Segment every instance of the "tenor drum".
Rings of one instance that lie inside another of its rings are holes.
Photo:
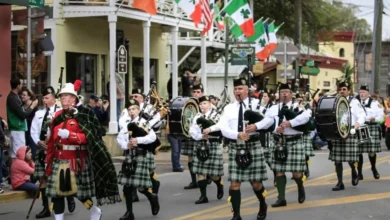
[[[319,135],[322,138],[329,140],[345,139],[348,138],[351,128],[351,116],[349,103],[346,97],[342,96],[329,96],[323,97],[318,101],[318,106],[315,113],[316,127]]]
[[[198,100],[196,98],[186,97],[178,97],[173,99],[170,105],[169,120],[169,129],[170,134],[180,139],[185,138],[190,138],[191,136],[189,132],[190,127],[192,123],[193,119],[200,111]]]
[[[356,129],[356,133],[358,140],[358,142],[359,144],[363,143],[367,143],[371,142],[371,137],[370,132],[368,126],[364,125],[362,126],[358,128],[360,129]]]

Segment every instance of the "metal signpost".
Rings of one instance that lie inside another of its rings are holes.
[[[122,45],[118,48],[117,57],[117,63],[118,67],[117,68],[117,72],[120,74],[127,74],[128,67],[127,69],[128,58],[127,51],[124,45]]]

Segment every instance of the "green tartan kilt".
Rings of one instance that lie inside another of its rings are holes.
[[[186,140],[182,142],[182,145],[181,154],[187,156],[192,156],[190,157],[194,156],[194,149],[196,142],[195,140],[191,139],[186,139]]]
[[[311,139],[310,133],[306,134],[303,134],[303,142],[305,146],[305,155],[312,157],[315,156],[312,142],[312,137]]]
[[[38,180],[44,175],[45,171],[45,166],[42,166],[38,159],[38,155],[39,151],[38,150],[36,157],[34,159],[35,166],[34,171],[33,178]]]
[[[263,151],[265,158],[266,162],[270,167],[271,159],[271,153],[270,153],[272,150],[273,145],[274,147],[273,138],[270,138],[271,134],[270,133],[266,133],[266,139],[268,139],[269,146],[267,147],[269,148],[267,148],[263,146]]]
[[[377,124],[370,124],[368,126],[371,137],[371,142],[359,144],[358,147],[359,153],[374,153],[381,152],[381,134],[380,132]]]
[[[354,136],[353,137],[349,137],[346,139],[337,140],[333,140],[331,141],[333,146],[332,149],[329,154],[329,160],[337,162],[357,162],[359,153],[358,146],[357,138]]]
[[[154,164],[154,157],[152,153],[148,151],[145,156],[140,155],[136,157],[137,164],[135,174],[128,177],[124,176],[121,171],[119,171],[118,178],[118,183],[121,185],[129,185],[138,188],[151,188],[152,186],[150,175],[152,167]],[[126,163],[127,162],[131,162],[132,160],[130,154],[127,154],[125,158]],[[153,163],[150,162],[153,161]]]
[[[77,194],[75,195],[79,200],[83,200],[91,198],[95,196],[95,187],[93,175],[92,168],[90,161],[88,157],[85,157],[85,167],[81,174],[76,174],[76,180],[78,188]],[[53,198],[64,197],[62,196],[57,195],[56,188],[55,189],[57,179],[56,176],[59,169],[60,164],[69,163],[69,160],[62,160],[54,159],[53,165],[52,168],[52,175],[48,177],[48,179],[46,191],[47,196]]]
[[[302,139],[291,141],[290,141],[286,143],[288,151],[287,160],[282,162],[275,159],[274,153],[276,144],[274,139],[272,136],[271,139],[273,139],[272,144],[272,150],[270,153],[271,160],[271,164],[270,166],[273,171],[280,172],[304,172],[306,169],[306,155],[305,146]]]
[[[218,176],[223,176],[224,174],[223,163],[223,153],[221,144],[217,142],[212,142],[210,146],[210,154],[209,158],[205,161],[203,162],[198,159],[196,155],[198,148],[206,144],[204,141],[196,141],[194,152],[193,165],[193,172],[197,174],[203,175]]]
[[[241,168],[237,166],[235,159],[237,149],[245,148],[245,144],[229,143],[229,159],[228,168],[229,176],[228,181],[243,182],[249,181],[247,182],[258,181],[263,181],[267,180],[267,173],[265,159],[262,146],[259,140],[255,142],[247,143],[251,153],[253,162],[246,168]]]

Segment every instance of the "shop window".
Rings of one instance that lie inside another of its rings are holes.
[[[345,52],[344,48],[341,48],[339,51],[339,57],[345,57]]]
[[[133,59],[132,57],[132,88],[140,88],[143,92],[144,93],[148,93],[148,91],[144,91],[144,86],[143,88],[144,82],[144,67],[143,58],[138,58],[134,57]],[[157,82],[158,78],[158,71],[157,73],[158,67],[158,60],[156,59],[150,59],[150,80],[149,78],[150,85],[153,81]]]
[[[81,88],[80,95],[84,96],[84,101],[88,101],[89,96],[96,93],[96,88],[97,66],[97,62],[98,56],[93,54],[74,53],[70,52],[66,52],[66,81],[72,83],[77,79],[82,80],[83,84]]]

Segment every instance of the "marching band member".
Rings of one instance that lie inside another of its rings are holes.
[[[378,152],[381,152],[381,135],[380,128],[378,123],[383,120],[384,114],[383,110],[380,107],[380,103],[372,99],[369,95],[369,89],[367,85],[361,85],[359,92],[359,98],[363,107],[366,113],[365,123],[368,127],[371,137],[371,142],[365,143],[360,144],[358,148],[359,149],[359,153],[358,172],[359,180],[363,180],[362,168],[363,164],[363,153],[368,153],[369,159],[371,164],[371,168],[373,175],[375,179],[379,179],[380,175],[376,168],[376,156]]]
[[[47,186],[46,190],[47,196],[51,198],[56,220],[64,220],[64,197],[72,195],[76,196],[90,212],[90,220],[99,220],[102,215],[101,209],[93,204],[92,197],[96,197],[97,205],[112,204],[120,201],[116,172],[111,157],[106,148],[100,135],[100,123],[92,110],[81,105],[77,106],[78,100],[77,92],[81,86],[81,81],[76,81],[75,85],[68,83],[63,87],[59,93],[62,107],[62,110],[57,111],[51,123],[50,130],[50,135],[47,146],[47,153],[46,157],[47,165],[45,172],[45,176],[41,178],[41,185],[45,185],[47,179]]]
[[[248,125],[246,131],[244,125],[244,108],[254,110],[259,100],[247,98],[249,91],[246,79],[242,78],[233,81],[236,101],[226,106],[222,115],[217,125],[212,126],[208,129],[203,130],[205,135],[215,131],[220,130],[225,138],[229,141],[229,180],[231,183],[229,193],[234,214],[232,220],[241,220],[240,212],[241,198],[241,194],[240,187],[242,182],[250,182],[260,204],[257,220],[262,220],[266,219],[267,213],[267,205],[265,199],[266,192],[262,182],[267,180],[267,175],[265,159],[259,136],[256,132],[256,125]]]
[[[121,149],[130,151],[135,150],[135,155],[127,154],[123,163],[135,163],[134,173],[130,174],[128,170],[123,170],[127,166],[123,166],[118,176],[119,184],[124,185],[123,190],[126,200],[126,205],[127,211],[119,220],[134,220],[133,207],[132,208],[133,198],[132,200],[133,192],[133,188],[138,189],[140,193],[144,194],[148,199],[151,205],[151,210],[153,215],[157,215],[159,211],[160,207],[158,200],[158,196],[149,189],[152,188],[152,181],[150,177],[151,170],[154,170],[154,163],[151,163],[154,159],[153,153],[148,150],[147,146],[156,140],[156,135],[152,129],[144,137],[134,137],[129,139],[129,134],[128,127],[130,125],[122,126],[121,130],[117,137],[118,144],[120,145]],[[139,119],[140,106],[137,100],[130,100],[130,105],[128,109],[129,113],[128,112],[129,117],[128,121],[133,124],[137,124]],[[141,125],[146,120],[141,118],[139,122]]]
[[[206,120],[211,120],[212,117],[215,116],[215,110],[211,106],[210,100],[208,96],[203,96],[199,98],[199,105],[202,112],[194,117],[192,125],[189,131],[192,137],[196,142],[194,151],[193,166],[193,172],[198,175],[198,185],[200,189],[201,197],[194,203],[197,204],[208,203],[208,200],[206,188],[208,184],[208,179],[207,181],[206,176],[210,176],[211,178],[217,186],[217,198],[220,199],[223,197],[224,193],[222,176],[224,175],[223,166],[223,154],[219,136],[205,135],[202,134],[202,129],[197,122],[200,117],[202,117]]]
[[[298,188],[298,202],[302,204],[305,200],[305,190],[303,184],[303,173],[305,170],[305,147],[302,138],[302,132],[298,130],[298,126],[306,125],[310,119],[310,112],[304,111],[300,114],[297,115],[290,110],[293,106],[292,99],[292,92],[288,84],[281,84],[279,88],[280,103],[271,107],[262,121],[257,124],[257,129],[266,129],[275,124],[276,128],[273,133],[273,139],[271,149],[271,167],[276,173],[276,185],[278,192],[278,199],[271,207],[277,207],[286,206],[285,192],[287,179],[286,180],[285,172],[292,172],[293,176]]]
[[[48,135],[48,131],[50,124],[51,119],[53,118],[55,113],[62,108],[56,104],[55,89],[49,85],[42,93],[43,98],[42,98],[45,109],[39,110],[36,112],[34,117],[32,121],[31,130],[31,136],[33,140],[39,147],[38,153],[35,158],[35,166],[34,179],[38,180],[44,175],[45,169],[45,164],[46,154]],[[46,189],[42,187],[41,191],[43,207],[43,209],[40,213],[36,215],[37,219],[48,217],[50,217],[50,212],[48,198],[46,194]],[[76,205],[73,196],[68,196],[67,199],[69,212],[74,212]]]
[[[335,163],[336,170],[338,182],[335,187],[332,188],[333,191],[338,191],[346,189],[343,183],[343,167],[342,162],[347,162],[351,168],[352,182],[351,180],[353,186],[358,185],[359,179],[354,163],[360,159],[358,158],[359,152],[357,138],[353,136],[351,136],[344,140],[337,140],[331,141],[332,145],[332,149],[329,154],[329,160],[334,161]],[[365,124],[365,113],[361,105],[358,100],[354,98],[349,96],[350,90],[350,85],[345,82],[340,82],[338,85],[338,94],[344,96],[348,97],[350,104],[351,118],[352,116],[351,125],[356,129]]]
[[[182,155],[188,156],[188,167],[190,172],[191,178],[191,183],[187,186],[184,187],[184,189],[193,189],[198,188],[197,182],[196,175],[193,170],[193,161],[195,142],[193,139],[188,139],[183,142],[181,152]],[[193,98],[199,98],[203,96],[204,94],[204,89],[202,84],[198,84],[193,86],[192,95]]]

